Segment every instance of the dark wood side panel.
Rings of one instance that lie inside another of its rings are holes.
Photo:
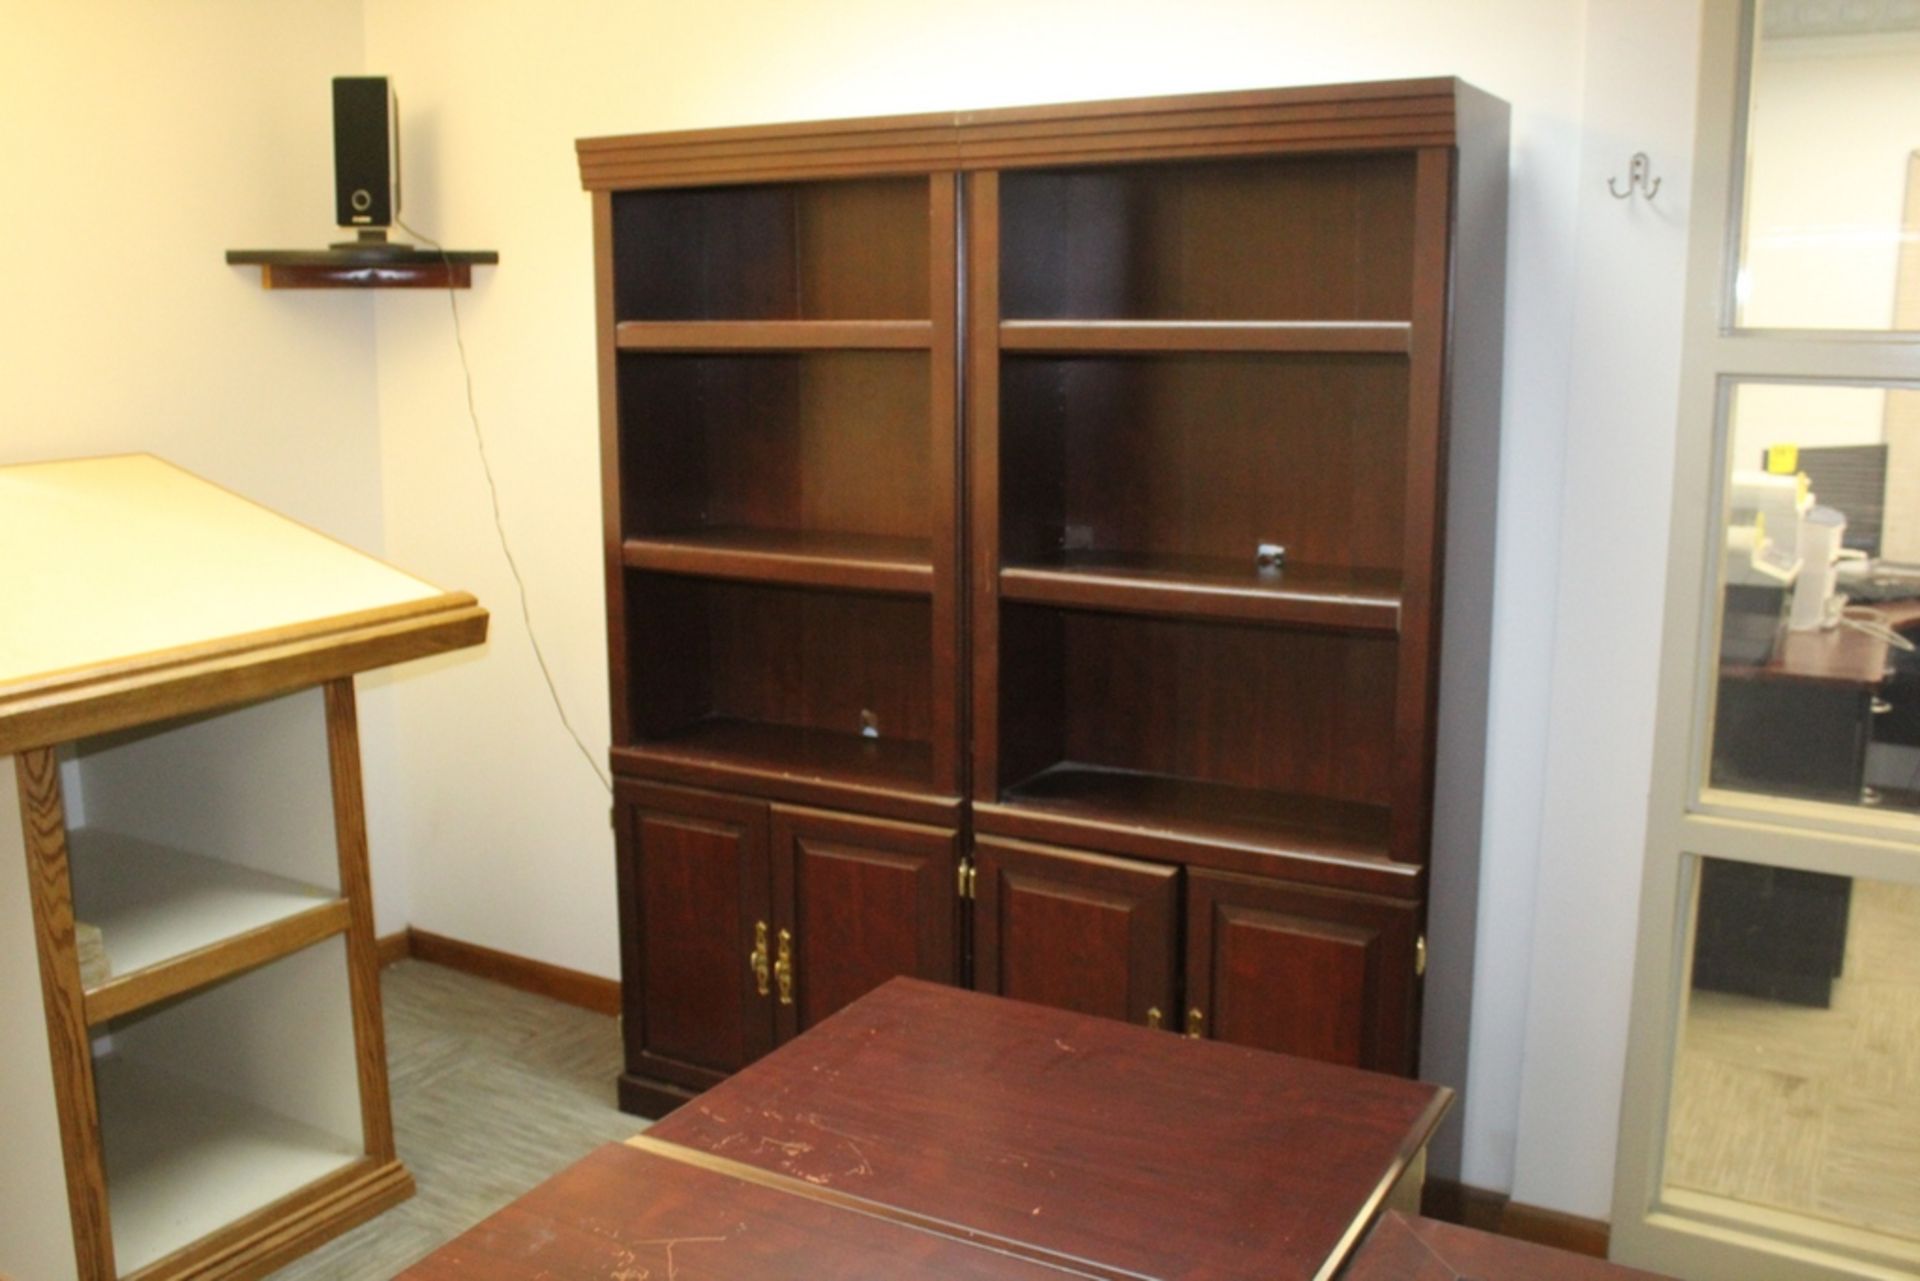
[[[601,190],[592,195],[596,334],[595,345],[601,467],[603,573],[608,607],[606,617],[609,663],[610,737],[615,746],[632,742],[633,730],[629,695],[629,650],[622,542],[625,536],[618,354],[615,344],[613,209],[611,194]]]
[[[1448,271],[1451,249],[1453,158],[1451,148],[1433,147],[1418,152],[1415,196],[1413,349],[1410,362],[1406,430],[1405,538],[1401,641],[1394,734],[1392,852],[1398,860],[1426,863],[1431,833],[1441,580],[1444,557]]]
[[[967,531],[966,565],[971,644],[971,796],[987,802],[997,798],[1005,771],[999,754],[1001,690],[998,577],[1000,562],[1001,461],[999,435],[1000,362],[999,345],[999,174],[984,172],[964,176],[965,243],[964,430]]]
[[[1419,913],[1417,904],[1196,870],[1188,875],[1187,1003],[1203,1034],[1222,1040],[1345,1065],[1404,1074],[1414,1071],[1415,948]]]
[[[966,776],[964,598],[962,471],[960,417],[962,410],[959,327],[961,312],[960,208],[957,176],[934,173],[928,183],[929,223],[928,288],[934,329],[928,375],[927,536],[934,576],[931,604],[930,664],[932,683],[932,786],[951,795],[962,793]]]
[[[976,842],[977,884],[974,947],[974,976],[976,989],[1035,1003],[1147,1025],[1173,1026],[1176,1020],[1177,904],[1180,871],[1177,867],[1006,841],[980,840]]]
[[[759,994],[751,962],[756,924],[773,922],[766,856],[769,812],[762,801],[624,781],[619,784],[618,866],[622,920],[624,1035],[628,1076],[653,1077],[699,1089],[759,1057],[772,1045],[773,998]]]
[[[793,957],[792,1000],[778,999],[777,1028],[782,1039],[796,1035],[898,974],[946,983],[959,981],[956,878],[958,835],[955,831],[776,805],[771,820],[772,875],[776,929],[787,933]]]

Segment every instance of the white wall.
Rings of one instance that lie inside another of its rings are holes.
[[[1482,884],[1489,900],[1477,965],[1487,981],[1471,1042],[1510,1059],[1519,1039],[1545,725],[1562,424],[1573,318],[1569,271],[1580,110],[1582,3],[1487,0],[1464,6],[1400,0],[1361,7],[1265,0],[1210,0],[1178,6],[1084,0],[930,6],[844,0],[798,6],[758,0],[689,6],[573,5],[559,18],[546,6],[441,2],[368,5],[367,71],[394,76],[402,104],[410,222],[449,245],[499,248],[503,262],[461,300],[481,419],[501,483],[502,507],[567,708],[598,755],[607,741],[588,202],[579,187],[571,141],[596,134],[1297,83],[1457,74],[1514,104],[1513,190],[1493,755]],[[495,609],[495,640],[485,661],[406,688],[399,700],[404,771],[410,785],[415,925],[607,976],[618,972],[610,839],[600,787],[558,728],[531,660],[487,512],[443,298],[390,296],[380,299],[380,389],[390,554],[429,578],[471,586]],[[1466,1100],[1468,1181],[1504,1188],[1511,1172],[1514,1091],[1510,1074]]]
[[[1489,757],[1462,1178],[1550,1208],[1606,1216],[1640,860],[1664,551],[1697,17],[1673,0],[1373,0],[1196,0],[1184,5],[1059,0],[914,6],[868,0],[678,4],[202,0],[155,6],[120,0],[37,6],[13,0],[0,66],[8,84],[68,109],[0,118],[0,153],[15,172],[61,174],[56,254],[39,211],[13,201],[0,216],[12,300],[3,349],[10,396],[0,458],[149,447],[383,554],[435,581],[474,590],[495,612],[487,651],[424,664],[375,685],[366,731],[375,849],[405,849],[405,868],[376,867],[382,918],[603,975],[618,972],[610,839],[601,787],[557,725],[530,656],[479,471],[444,294],[267,294],[217,256],[228,244],[317,244],[330,234],[324,80],[347,70],[394,75],[403,108],[409,222],[452,245],[501,251],[459,301],[503,513],[565,705],[597,757],[607,736],[588,212],[570,147],[577,136],[723,124],[1282,84],[1456,73],[1514,104],[1507,353]],[[1666,183],[1656,205],[1613,203],[1604,182],[1644,148]]]
[[[0,211],[0,463],[135,451],[152,452],[376,554],[383,540],[372,300],[357,293],[264,292],[258,270],[226,266],[226,248],[323,244],[332,219],[329,77],[363,64],[361,0],[5,0],[0,45],[0,171],[7,175]],[[392,833],[395,798],[380,694],[369,694],[362,705],[377,917],[383,930],[405,925],[405,869]]]
[[[1527,974],[1524,1034],[1517,1046],[1493,1048],[1475,1070],[1514,1072],[1519,1100],[1512,1189],[1514,1200],[1604,1220],[1609,1215],[1645,832],[1670,513],[1699,34],[1697,9],[1668,0],[1614,0],[1589,8],[1580,210],[1569,284],[1576,297],[1570,396],[1559,426],[1567,439],[1553,663],[1530,952],[1511,957]],[[1606,182],[1623,182],[1632,153],[1646,151],[1662,184],[1654,201],[1613,199]]]

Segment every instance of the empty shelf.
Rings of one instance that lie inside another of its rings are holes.
[[[1388,811],[1383,807],[1073,762],[1061,762],[1005,790],[1002,808],[1033,812],[1091,828],[1132,831],[1140,835],[1235,847],[1264,854],[1381,863],[1387,859]]]
[[[365,1158],[357,1141],[336,1136],[176,1075],[110,1055],[95,1062],[103,1134],[115,1261],[122,1276],[133,1272],[289,1194]]]
[[[1400,601],[1397,576],[1386,572],[1330,570],[1307,566],[1264,570],[1247,560],[1071,550],[1045,561],[1006,565],[999,575],[1003,599],[1039,604],[1182,617],[1207,618],[1394,634],[1400,629]]]
[[[1406,322],[1367,322],[1075,320],[1008,320],[1000,325],[1000,347],[1007,351],[1051,353],[1097,352],[1111,353],[1206,352],[1335,353],[1407,354],[1411,345],[1411,325]]]
[[[737,528],[717,528],[628,538],[623,545],[623,563],[636,569],[747,581],[925,595],[931,592],[933,573],[928,540],[810,531]]]
[[[87,989],[87,1020],[93,1024],[268,961],[347,929],[349,910],[337,892],[112,832],[82,828],[69,834],[76,917],[100,928],[112,975]]]

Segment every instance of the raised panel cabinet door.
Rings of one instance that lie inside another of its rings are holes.
[[[1301,886],[1233,874],[1191,870],[1188,875],[1187,1024],[1190,1030],[1229,1042],[1362,1068],[1405,1074],[1413,1071],[1418,904],[1391,899]]]
[[[976,880],[974,975],[976,988],[1020,1000],[1152,1026],[1175,1026],[1179,867],[983,837],[975,842]]]
[[[772,807],[771,862],[776,920],[776,1027],[782,1040],[797,1034],[899,974],[950,984],[959,979],[957,863],[958,835],[954,830],[778,805]]]
[[[622,943],[624,1036],[628,1074],[660,1079],[695,1090],[703,1089],[767,1052],[773,1037],[773,997],[761,992],[755,953],[758,931],[773,928],[767,854],[768,806],[757,800],[623,781],[619,785],[617,852]]]

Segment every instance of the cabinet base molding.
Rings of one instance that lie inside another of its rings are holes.
[[[416,1189],[412,1176],[397,1160],[382,1162],[367,1159],[241,1219],[218,1232],[129,1275],[126,1281],[247,1281],[264,1276],[411,1197]]]
[[[656,1121],[702,1092],[650,1078],[642,1078],[623,1072],[618,1079],[618,1106],[622,1112]]]
[[[403,929],[394,933],[376,938],[376,951],[379,967],[383,969],[389,966],[412,956],[410,930]]]
[[[1601,1259],[1609,1257],[1610,1225],[1605,1221],[1589,1219],[1535,1206],[1512,1202],[1507,1195],[1448,1180],[1430,1178],[1425,1185],[1421,1210],[1425,1216],[1486,1232]]]
[[[601,1014],[620,1014],[620,982],[409,927],[405,930],[379,939],[377,944],[382,967],[407,958],[419,959]]]

